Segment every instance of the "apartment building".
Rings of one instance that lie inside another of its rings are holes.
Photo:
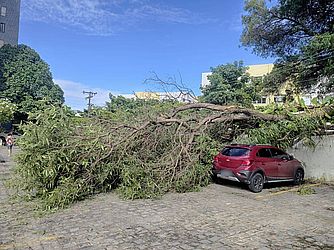
[[[0,0],[0,47],[1,47],[5,44],[17,45],[18,43],[19,26],[20,10],[20,0]]]

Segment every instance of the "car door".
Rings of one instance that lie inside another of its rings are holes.
[[[270,150],[272,155],[273,161],[274,164],[277,165],[277,172],[276,174],[277,178],[282,179],[286,179],[291,178],[292,175],[293,177],[293,168],[292,163],[288,154],[281,150],[277,148],[271,148]]]
[[[269,180],[275,178],[275,176],[278,170],[278,166],[277,165],[272,157],[270,150],[267,148],[260,148],[257,153],[256,156],[256,165],[264,171],[266,176]]]

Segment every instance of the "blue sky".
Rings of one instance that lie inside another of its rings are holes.
[[[242,29],[241,22],[244,1],[239,0],[85,0],[22,0],[19,43],[23,43],[35,49],[50,66],[55,82],[61,86],[65,93],[66,103],[76,109],[82,109],[86,104],[82,91],[92,90],[99,93],[93,99],[93,104],[102,105],[108,98],[108,93],[121,94],[130,94],[136,91],[156,90],[156,86],[144,84],[145,79],[149,78],[154,70],[163,79],[172,76],[182,76],[183,83],[199,94],[200,90],[201,73],[209,71],[211,67],[237,60],[243,60],[246,65],[272,62],[274,59],[265,59],[253,55],[249,49],[241,48],[239,40]]]

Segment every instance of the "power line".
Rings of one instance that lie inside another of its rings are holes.
[[[302,58],[297,61],[291,61],[279,63],[276,64],[275,67],[280,68],[285,66],[285,63],[289,63],[294,64],[290,66],[292,66],[297,64],[301,64],[304,61],[311,60],[312,58],[312,56],[309,56]],[[325,55],[323,56],[319,55],[314,58],[318,58],[322,57],[321,59],[313,60],[312,61],[310,64],[306,64],[306,65],[310,65],[315,63],[318,62],[331,59],[332,58],[334,58],[334,55],[332,54],[328,54],[330,55]],[[330,52],[334,52],[334,50],[330,50]]]

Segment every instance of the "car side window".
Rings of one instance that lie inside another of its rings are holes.
[[[281,150],[272,148],[270,150],[273,158],[282,158],[284,156],[288,156],[286,153]]]
[[[267,158],[271,158],[272,156],[270,150],[266,148],[262,148],[261,150],[260,148],[256,155],[259,157]]]

